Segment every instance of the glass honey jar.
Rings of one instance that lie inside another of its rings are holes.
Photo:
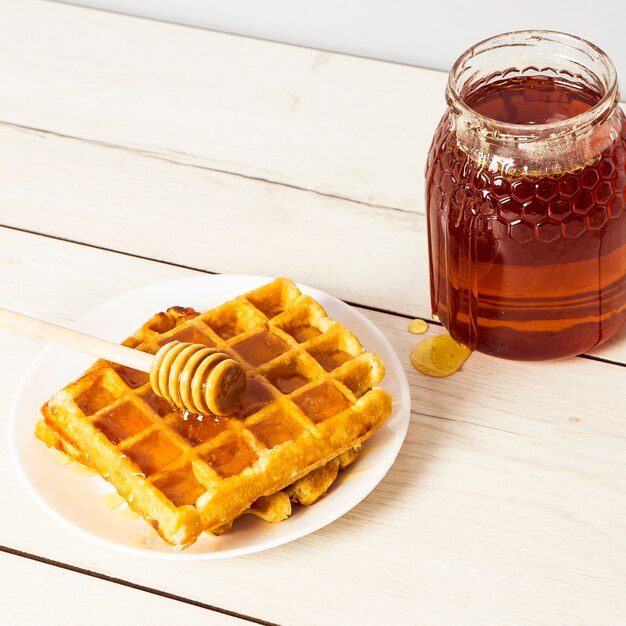
[[[427,160],[426,190],[432,309],[455,340],[477,351],[504,358],[523,360],[551,360],[583,353],[611,337],[626,319],[626,120],[620,107],[616,71],[608,56],[592,44],[574,36],[548,31],[522,31],[495,36],[472,47],[457,60],[450,74],[446,92],[447,109],[435,133]]]

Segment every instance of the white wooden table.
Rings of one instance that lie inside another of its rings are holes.
[[[0,624],[278,623],[283,624],[624,624],[626,613],[626,331],[593,354],[547,365],[500,362],[476,354],[450,379],[429,379],[412,370],[408,356],[417,338],[405,331],[409,318],[430,316],[422,177],[428,142],[444,106],[442,73],[265,42],[36,0],[0,1],[0,304],[65,324],[106,300],[138,287],[199,272],[283,274],[329,292],[357,306],[387,334],[403,362],[411,385],[413,407],[407,440],[386,478],[360,506],[326,528],[293,543],[251,556],[207,562],[159,562],[108,550],[86,541],[47,516],[24,490],[11,463],[6,435],[0,441]],[[15,388],[42,345],[0,329],[0,418],[4,426]],[[428,333],[444,332],[433,324]]]

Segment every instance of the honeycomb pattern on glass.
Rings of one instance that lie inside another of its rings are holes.
[[[547,178],[520,177],[513,181],[499,173],[490,172],[487,168],[478,168],[468,154],[457,146],[447,146],[450,137],[442,124],[435,135],[428,159],[428,168],[432,167],[432,185],[430,189],[430,203],[439,211],[445,203],[451,215],[450,222],[454,223],[454,216],[468,211],[487,219],[486,230],[497,239],[510,239],[523,244],[533,240],[551,243],[561,238],[576,239],[587,231],[600,230],[609,220],[620,218],[626,204],[626,138],[614,143],[612,150],[597,161],[588,164],[576,172],[563,172]]]

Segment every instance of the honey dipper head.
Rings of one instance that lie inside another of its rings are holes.
[[[173,341],[161,347],[154,357],[150,373],[150,381],[154,392],[168,401],[182,409],[201,414],[230,415],[241,405],[246,388],[247,379],[243,367],[226,354],[198,344]]]

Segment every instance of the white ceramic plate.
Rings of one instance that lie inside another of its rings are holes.
[[[141,518],[132,520],[108,509],[102,496],[113,491],[112,486],[97,475],[79,475],[61,464],[56,456],[34,437],[33,430],[41,405],[60,388],[78,376],[93,362],[93,358],[61,347],[48,346],[36,358],[17,390],[11,409],[9,421],[10,444],[16,466],[23,481],[36,500],[58,521],[102,545],[141,555],[180,559],[212,559],[252,553],[283,544],[308,534],[334,521],[358,504],[379,483],[393,463],[405,437],[410,417],[410,398],[408,381],[397,356],[382,332],[359,312],[332,296],[304,285],[299,285],[302,291],[319,301],[331,316],[356,334],[367,349],[379,355],[386,365],[386,375],[382,386],[393,395],[395,411],[385,425],[367,442],[359,459],[343,472],[324,498],[311,507],[296,507],[291,517],[279,524],[268,524],[248,514],[239,520],[230,532],[220,537],[203,536],[192,546],[179,553],[163,542]],[[261,277],[234,275],[206,275],[159,284],[129,293],[99,306],[73,324],[74,328],[117,342],[128,336],[156,312],[174,305],[191,306],[198,310],[207,310],[271,280]]]

